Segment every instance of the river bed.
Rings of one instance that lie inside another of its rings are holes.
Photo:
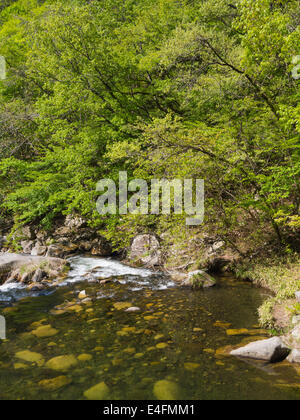
[[[130,268],[114,260],[79,256],[71,259],[71,270],[68,276],[57,289],[28,296],[26,289],[12,285],[0,288],[0,315],[5,316],[7,325],[7,340],[0,341],[0,399],[85,399],[87,390],[95,385],[105,383],[103,398],[111,400],[150,400],[168,395],[184,400],[227,399],[300,399],[300,368],[286,363],[272,365],[236,359],[227,355],[228,347],[266,337],[266,332],[261,330],[258,325],[257,309],[266,297],[267,292],[246,282],[240,282],[231,277],[217,278],[217,286],[208,290],[194,291],[180,288],[164,275],[147,270]],[[71,366],[54,366],[53,359],[66,355]],[[80,299],[78,294],[84,290],[88,299]],[[125,312],[130,307],[141,308],[136,312]],[[104,285],[94,281],[109,279]]]

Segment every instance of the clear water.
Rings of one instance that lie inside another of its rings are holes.
[[[264,299],[266,292],[231,278],[219,278],[217,287],[203,291],[193,291],[179,288],[165,276],[145,270],[131,268],[109,259],[74,257],[72,261],[72,269],[68,278],[56,289],[39,296],[28,295],[26,289],[1,286],[0,291],[0,314],[5,316],[7,323],[7,341],[0,341],[0,399],[84,399],[84,392],[92,386],[104,381],[108,387],[110,400],[124,399],[129,400],[155,399],[153,388],[156,382],[164,379],[176,383],[181,399],[300,399],[300,367],[285,364],[269,365],[236,359],[223,354],[223,348],[266,336],[257,325],[257,309]],[[51,370],[47,365],[47,361],[57,356],[70,355],[77,357],[83,354],[91,355],[90,360],[80,361],[65,372]],[[45,389],[42,381],[64,375],[70,383],[59,389]],[[43,359],[37,364],[18,359],[16,354],[24,350],[39,353]],[[50,337],[39,338],[31,333],[40,325],[50,325],[58,332]],[[122,301],[140,308],[140,312],[128,313],[123,309],[118,309],[113,305]],[[82,303],[78,298],[78,293],[83,290],[93,300]],[[249,329],[242,335],[228,335],[227,329]],[[111,281],[101,285],[94,280],[107,279]]]

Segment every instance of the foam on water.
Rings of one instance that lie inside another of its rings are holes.
[[[69,258],[71,268],[67,278],[58,286],[65,286],[69,284],[92,280],[106,279],[115,277],[121,284],[127,284],[132,291],[139,291],[145,288],[149,287],[156,290],[163,290],[174,286],[174,283],[165,277],[160,275],[161,273],[152,271],[148,269],[130,267],[110,258],[103,258],[79,256]],[[37,296],[37,295],[53,293],[53,289],[40,292],[28,291],[25,285],[17,283],[11,283],[0,286],[0,302],[4,302],[8,303],[22,298],[28,296]]]
[[[71,282],[78,281],[82,281],[82,276],[83,276],[92,271],[100,278],[104,279],[115,276],[122,276],[131,275],[138,276],[144,278],[151,276],[155,273],[147,269],[133,268],[125,265],[115,260],[102,258],[85,257],[81,256],[77,256],[69,259],[71,265],[71,269],[69,273],[67,281]]]

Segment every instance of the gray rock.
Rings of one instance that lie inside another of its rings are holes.
[[[26,254],[31,254],[32,250],[34,247],[34,241],[22,241],[21,244],[23,251]]]
[[[38,283],[42,281],[47,275],[47,273],[45,273],[42,269],[38,268],[35,272],[33,276],[32,281],[34,283]]]
[[[37,269],[41,268],[41,269],[47,273],[47,277],[53,277],[53,274],[62,272],[69,264],[66,260],[55,258],[48,258],[40,256],[30,256],[22,255],[11,253],[8,253],[0,255],[0,284],[9,280],[14,281],[12,280],[18,281],[22,280],[26,282],[30,280],[30,275],[35,273]],[[25,276],[29,273],[29,277]]]
[[[43,231],[36,231],[36,237],[39,241],[44,242],[47,238],[47,232]]]
[[[187,279],[183,281],[182,286],[196,288],[196,289],[203,288],[207,288],[212,287],[216,285],[216,283],[215,279],[204,271],[202,270],[198,270],[188,273]]]
[[[157,266],[161,264],[162,256],[159,242],[156,236],[148,234],[142,234],[144,235],[139,235],[135,237],[132,243],[131,248],[130,255],[130,259],[150,267]]]
[[[8,278],[5,282],[5,284],[9,284],[17,282],[19,282],[20,278],[20,272],[19,270],[15,270],[11,272]],[[0,283],[1,285],[1,280]]]
[[[291,333],[292,337],[296,340],[300,340],[300,325],[297,325],[292,331]]]
[[[27,225],[28,226],[23,226],[20,230],[21,236],[27,239],[34,239],[35,237],[34,231],[33,230],[31,226]]]
[[[234,356],[243,357],[253,359],[262,360],[273,363],[279,362],[285,359],[289,354],[290,350],[282,341],[279,337],[274,337],[269,339],[257,341],[240,348],[232,351],[230,354]]]
[[[33,276],[33,274],[30,270],[29,272],[26,272],[21,275],[20,282],[24,284],[28,284],[30,283]]]
[[[67,251],[66,246],[59,244],[53,244],[48,247],[48,248],[46,256],[48,257],[63,258],[67,253]]]
[[[294,317],[293,315],[292,322],[293,325],[298,325],[296,324],[300,323],[300,315],[295,315]]]
[[[294,348],[288,357],[287,360],[291,363],[300,363],[300,350],[295,349]]]
[[[299,291],[295,293],[295,295],[297,302],[299,302],[300,304],[300,291]]]
[[[47,251],[47,247],[37,242],[31,252],[31,255],[34,256],[43,256],[45,255]]]

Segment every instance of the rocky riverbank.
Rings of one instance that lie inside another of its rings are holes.
[[[107,256],[111,255],[112,250],[110,245],[96,230],[89,227],[84,219],[78,216],[67,216],[65,219],[57,221],[51,230],[47,231],[40,230],[38,227],[27,225],[14,231],[6,236],[0,237],[0,249],[7,251],[13,249],[28,255],[60,258],[64,258],[71,255],[81,253],[89,253],[96,256]]]
[[[112,255],[112,245],[94,229],[90,228],[85,220],[78,216],[70,215],[60,222],[49,232],[44,232],[31,226],[26,226],[14,232],[6,238],[2,237],[0,241],[0,247],[4,251],[8,251],[13,246],[20,250],[24,254],[3,254],[0,258],[0,283],[20,282],[38,290],[54,284],[53,280],[66,273],[68,264],[65,258],[80,253],[87,253],[95,256],[106,257]],[[201,257],[195,252],[196,256],[192,259],[186,250],[179,250],[171,246],[166,247],[164,235],[147,234],[138,234],[133,240],[129,249],[121,253],[126,256],[124,261],[130,265],[149,268],[163,271],[173,280],[184,286],[196,289],[216,286],[216,281],[209,273],[237,270],[241,261],[241,257],[230,249],[226,247],[224,242],[215,237],[204,236],[201,240],[197,239],[201,252]],[[289,292],[289,306],[293,309],[287,314],[286,310],[278,316],[277,325],[284,326],[284,331],[280,338],[255,342],[234,350],[231,355],[271,361],[277,361],[283,357],[292,362],[299,362],[300,340],[300,302],[299,291],[294,295],[298,283],[296,278]],[[255,282],[260,285],[272,289],[267,282],[261,283],[257,280],[256,271],[249,269],[240,276]],[[284,305],[287,299],[283,295],[281,301],[277,301],[277,305]],[[195,238],[191,238],[189,245],[193,251]],[[264,275],[267,279],[267,269]],[[180,260],[183,264],[177,265]],[[278,280],[279,285],[282,279]]]

